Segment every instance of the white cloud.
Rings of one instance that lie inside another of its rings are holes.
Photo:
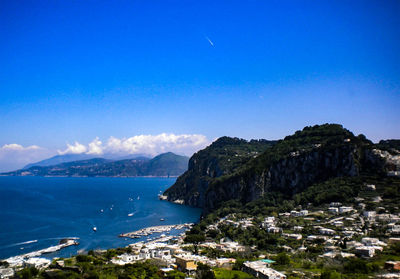
[[[67,142],[67,148],[63,151],[58,150],[58,152],[60,155],[69,154],[77,154],[86,153],[87,149],[85,145],[81,144],[76,141],[75,141],[74,145],[68,144]]]
[[[0,172],[15,170],[23,167],[29,163],[39,161],[48,157],[52,153],[48,150],[40,147],[36,145],[33,145],[25,147],[19,144],[13,143],[9,144],[6,144],[0,147]]]
[[[18,151],[35,150],[39,149],[41,148],[35,145],[33,145],[26,147],[24,147],[21,145],[13,143],[14,144],[6,144],[1,147],[1,150],[14,150]]]
[[[184,154],[190,156],[195,152],[205,147],[212,142],[203,135],[195,134],[182,134],[180,135],[163,133],[156,135],[139,135],[127,138],[122,138],[110,137],[104,144],[97,136],[93,141],[86,145],[76,142],[73,144],[67,144],[66,150],[58,150],[58,154],[91,154],[95,155],[110,154],[121,156],[135,154],[146,154],[154,156],[158,154],[170,151],[179,154]],[[54,151],[34,145],[24,147],[18,143],[4,144],[0,149],[0,172],[4,172],[19,169],[30,163],[42,160],[54,155]]]
[[[190,155],[196,151],[206,146],[209,142],[207,138],[203,135],[194,134],[190,135],[185,134],[181,135],[169,134],[164,133],[157,135],[141,135],[120,139],[112,137],[108,140],[105,150],[111,153],[125,153],[129,154],[142,153],[154,155],[165,152],[171,151]]]
[[[163,133],[158,135],[139,135],[127,138],[120,139],[115,137],[110,137],[104,145],[97,136],[86,148],[86,146],[77,142],[73,145],[67,144],[67,148],[63,151],[58,151],[59,154],[78,154],[82,153],[99,155],[104,154],[119,154],[123,155],[132,154],[143,154],[156,155],[165,152],[174,152],[182,154],[190,155],[206,146],[211,142],[203,135],[195,134],[183,134],[179,135]]]
[[[100,141],[98,137],[96,137],[88,146],[88,150],[87,154],[90,154],[99,155],[103,154],[102,146],[102,142]]]

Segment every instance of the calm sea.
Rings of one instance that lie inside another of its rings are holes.
[[[139,240],[127,239],[118,237],[119,233],[134,231],[148,226],[197,222],[201,213],[199,209],[189,207],[158,200],[157,195],[165,190],[175,182],[175,178],[62,178],[40,177],[0,177],[0,259],[30,252],[58,244],[59,240],[66,237],[79,237],[79,245],[66,248],[52,254],[42,255],[49,258],[56,257],[66,257],[76,254],[78,250],[103,249],[125,246]],[[93,227],[97,227],[97,232],[93,232]]]

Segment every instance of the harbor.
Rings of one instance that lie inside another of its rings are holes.
[[[79,242],[76,241],[80,238],[74,237],[70,237],[72,238],[67,238],[60,240],[59,244],[54,246],[47,247],[47,248],[20,255],[12,257],[5,259],[6,263],[7,261],[10,266],[17,266],[29,259],[39,257],[44,254],[53,253],[67,247],[75,245],[79,245]]]
[[[175,230],[190,229],[193,225],[193,223],[183,223],[185,224],[164,225],[147,227],[136,231],[125,233],[120,234],[119,237],[134,238],[139,238],[151,235],[155,233],[163,233],[167,232],[168,234],[171,230]]]

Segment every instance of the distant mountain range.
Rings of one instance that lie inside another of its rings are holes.
[[[3,173],[0,175],[19,176],[65,176],[88,177],[94,177],[98,176],[107,177],[124,177],[147,176],[179,176],[187,170],[189,157],[177,155],[171,152],[168,152],[157,156],[151,159],[146,157],[141,156],[130,159],[116,160],[101,158],[92,158],[88,155],[58,155],[48,159],[32,164],[26,166],[22,169],[15,171]]]
[[[65,163],[76,161],[87,160],[96,158],[100,158],[99,157],[95,155],[85,154],[67,154],[63,155],[57,155],[47,159],[37,162],[28,164],[21,169],[28,169],[34,166],[52,166],[60,164]],[[114,160],[135,159],[149,159],[152,157],[151,156],[143,154],[127,155],[123,156],[119,156],[111,154],[103,154],[102,158]]]

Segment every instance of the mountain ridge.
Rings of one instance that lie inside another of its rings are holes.
[[[228,145],[229,154],[228,158],[219,158],[221,162],[234,158],[235,146],[226,144],[227,140],[223,138],[221,147],[213,144],[193,155],[189,162],[189,168],[164,194],[169,201],[182,200],[184,204],[203,208],[206,213],[218,208],[221,204],[230,200],[238,200],[243,203],[247,203],[263,197],[274,191],[281,192],[290,196],[303,191],[308,187],[316,183],[320,183],[336,177],[354,177],[369,172],[385,175],[390,173],[397,175],[400,170],[400,156],[396,155],[396,148],[399,141],[394,140],[381,142],[381,145],[374,144],[363,135],[356,136],[340,124],[325,124],[307,127],[272,144],[262,152],[244,161],[234,168],[224,172],[219,172],[218,165],[210,154],[215,150],[222,149]],[[386,149],[390,149],[392,153],[378,149],[383,144],[387,144]]]
[[[69,162],[66,162],[49,166],[33,166],[27,169],[21,169],[16,171],[3,173],[0,175],[19,176],[76,176],[91,177],[98,176],[113,177],[115,176],[120,177],[153,176],[177,176],[183,173],[187,168],[189,158],[185,156],[177,155],[171,152],[167,152],[156,156],[152,159],[140,157],[136,159],[113,160],[102,158],[94,158]]]
[[[51,166],[63,163],[66,163],[76,161],[86,160],[90,159],[99,158],[98,155],[84,154],[65,154],[63,155],[56,155],[46,159],[36,162],[27,164],[27,165],[22,168],[23,169],[27,169],[34,166]],[[130,159],[146,158],[150,159],[152,157],[145,154],[138,154],[132,155],[118,156],[111,154],[104,154],[101,158],[117,161],[119,160]]]

